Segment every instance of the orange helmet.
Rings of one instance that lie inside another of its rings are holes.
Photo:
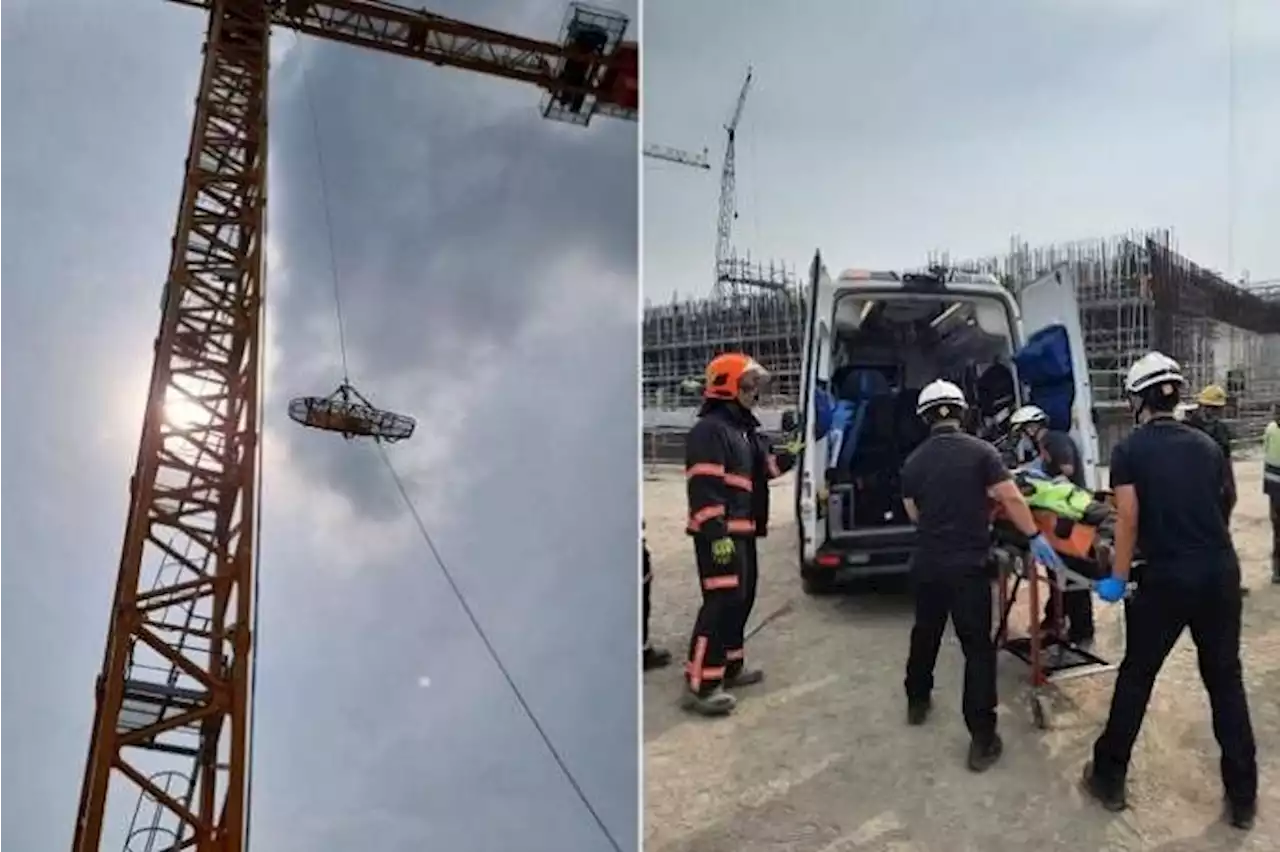
[[[768,371],[754,359],[742,353],[726,353],[717,356],[710,361],[706,369],[703,394],[705,398],[731,400],[737,398],[743,377],[752,374],[762,379],[768,377]]]

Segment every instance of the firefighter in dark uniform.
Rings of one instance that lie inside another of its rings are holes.
[[[1126,808],[1125,776],[1156,677],[1178,638],[1188,626],[1197,649],[1201,677],[1210,699],[1213,731],[1221,749],[1221,769],[1229,822],[1240,829],[1252,827],[1256,814],[1257,780],[1256,752],[1240,660],[1241,613],[1240,566],[1227,526],[1225,506],[1230,499],[1231,482],[1222,450],[1202,432],[1173,417],[1184,381],[1177,361],[1153,351],[1133,364],[1126,378],[1126,391],[1139,426],[1113,449],[1110,472],[1117,510],[1113,574],[1096,585],[1099,596],[1112,603],[1124,597],[1136,548],[1144,562],[1134,576],[1138,592],[1127,605],[1127,649],[1117,675],[1108,721],[1083,772],[1083,788],[1112,812]]]
[[[756,433],[759,423],[751,412],[768,372],[754,360],[738,352],[716,356],[707,367],[702,410],[686,441],[686,471],[689,508],[688,532],[693,538],[703,600],[693,629],[686,668],[687,689],[682,699],[683,708],[707,716],[726,715],[736,707],[735,698],[724,690],[760,681],[763,673],[745,669],[743,634],[748,591],[755,588],[755,564],[756,504],[753,498],[756,465],[761,459]]]
[[[1026,436],[1032,444],[1042,470],[1049,476],[1063,476],[1079,487],[1087,488],[1080,451],[1071,435],[1051,428],[1048,415],[1038,406],[1028,405],[1016,410],[1009,421],[1013,429]],[[1062,609],[1067,626],[1067,640],[1074,645],[1086,645],[1094,640],[1095,630],[1092,596],[1088,588],[1063,592]],[[1053,626],[1051,619],[1053,599],[1047,601],[1044,615],[1040,627],[1042,633],[1047,633]],[[1085,575],[1094,576],[1088,564],[1073,564],[1073,568]]]
[[[1220,385],[1210,384],[1201,390],[1197,397],[1195,406],[1189,411],[1185,421],[1204,432],[1218,445],[1227,461],[1227,472],[1229,479],[1229,493],[1223,504],[1227,517],[1228,526],[1237,501],[1237,492],[1233,469],[1232,436],[1229,428],[1221,417],[1227,403],[1226,391]],[[1249,595],[1249,589],[1242,584],[1241,589],[1242,595]]]
[[[793,468],[803,443],[797,437],[783,443],[776,443],[767,435],[759,430],[760,424],[752,414],[752,424],[748,431],[754,450],[752,471],[751,512],[755,531],[753,537],[743,543],[743,597],[740,616],[736,629],[729,638],[726,650],[726,678],[729,686],[745,686],[761,682],[765,678],[762,669],[750,669],[745,667],[745,634],[746,624],[756,600],[758,584],[758,539],[767,537],[770,512],[770,481],[785,474]]]
[[[671,651],[651,645],[649,634],[649,626],[651,610],[651,593],[652,573],[651,556],[643,536],[644,525],[642,521],[642,633],[642,670],[647,671],[663,668],[669,665],[672,659]]]
[[[999,759],[1003,746],[997,731],[996,647],[993,639],[991,573],[988,567],[991,541],[989,500],[998,500],[1011,522],[1028,538],[1030,549],[1039,563],[1061,565],[1051,546],[1037,532],[1031,512],[994,446],[961,430],[961,420],[968,406],[962,390],[950,382],[938,380],[920,390],[916,412],[930,425],[930,436],[906,459],[901,476],[906,511],[917,526],[917,547],[912,557],[911,572],[916,599],[915,614],[905,678],[908,724],[924,724],[930,711],[934,667],[947,620],[951,620],[965,657],[963,714],[971,739],[967,765],[975,772],[985,771]]]

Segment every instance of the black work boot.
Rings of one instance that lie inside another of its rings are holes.
[[[1093,761],[1089,761],[1085,764],[1082,775],[1081,784],[1083,790],[1102,805],[1107,811],[1115,813],[1122,811],[1127,808],[1127,803],[1124,780],[1117,782],[1105,779],[1096,773]]]
[[[744,666],[733,670],[729,670],[724,679],[724,685],[726,689],[732,689],[759,684],[766,678],[764,672],[760,669],[748,669]]]
[[[1225,809],[1225,818],[1232,827],[1245,831],[1251,830],[1255,824],[1257,812],[1256,802],[1244,803],[1233,802],[1227,798]]]
[[[736,699],[721,687],[715,689],[703,694],[696,693],[690,690],[686,689],[681,699],[681,706],[683,710],[707,717],[727,716],[736,708]]]
[[[907,708],[907,723],[912,726],[916,726],[923,725],[929,716],[931,709],[931,699],[924,699],[913,701],[909,700]]]
[[[669,650],[653,647],[645,647],[642,652],[642,665],[643,671],[648,671],[667,667],[672,661],[672,654]]]
[[[990,739],[975,739],[971,741],[968,756],[967,765],[970,770],[977,773],[985,772],[995,764],[1003,752],[1003,742],[998,734],[993,734]]]
[[[1075,635],[1069,634],[1068,639],[1069,643],[1074,646],[1085,649],[1089,648],[1094,644],[1095,638],[1095,634],[1092,631]]]

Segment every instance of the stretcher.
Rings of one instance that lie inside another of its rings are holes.
[[[1092,593],[1095,578],[1109,574],[1111,549],[1109,524],[1096,525],[1065,519],[1054,512],[1033,508],[1032,514],[1042,535],[1062,558],[1063,568],[1043,566],[1034,560],[1023,537],[1002,517],[993,517],[993,561],[997,570],[999,615],[995,638],[997,646],[1029,665],[1030,707],[1035,726],[1042,730],[1051,727],[1049,692],[1066,680],[1113,672],[1118,665],[1068,640],[1065,628],[1064,593],[1078,591]],[[1024,636],[1011,634],[1010,618],[1024,582],[1029,629]],[[1047,598],[1049,614],[1042,624],[1042,612]]]

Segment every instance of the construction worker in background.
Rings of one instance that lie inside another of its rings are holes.
[[[671,651],[650,645],[649,626],[651,610],[651,593],[652,571],[651,556],[643,535],[644,525],[642,520],[642,669],[646,671],[667,667],[672,659]]]
[[[963,715],[971,737],[967,766],[975,772],[984,771],[997,761],[1004,747],[997,732],[996,647],[992,635],[992,592],[989,553],[991,541],[989,499],[999,501],[1011,522],[1027,537],[1033,557],[1043,564],[1060,567],[1062,561],[1038,531],[1028,506],[994,446],[961,430],[961,420],[969,406],[960,388],[951,382],[937,379],[919,392],[916,412],[930,425],[930,436],[906,459],[901,476],[905,509],[917,528],[917,547],[912,558],[911,570],[916,602],[905,681],[908,724],[923,725],[930,711],[934,666],[949,616],[965,657]]]
[[[1227,396],[1225,391],[1220,385],[1210,384],[1203,388],[1197,396],[1195,404],[1188,407],[1185,416],[1185,422],[1203,431],[1218,445],[1227,461],[1227,469],[1230,480],[1230,497],[1224,504],[1228,525],[1237,500],[1237,492],[1233,469],[1232,436],[1229,428],[1221,416],[1227,404]],[[1241,584],[1241,592],[1244,596],[1249,594],[1249,588]]]
[[[750,357],[740,353],[726,353],[713,358],[706,370],[702,409],[686,440],[686,470],[689,507],[688,533],[693,537],[703,600],[693,630],[686,669],[687,688],[681,706],[700,715],[715,716],[731,713],[737,701],[724,690],[761,681],[762,672],[746,670],[742,642],[748,587],[754,588],[755,567],[756,502],[753,498],[756,465],[762,460],[755,434],[760,425],[751,411],[768,372]]]
[[[1264,493],[1269,497],[1269,512],[1272,529],[1272,584],[1280,584],[1280,403],[1275,403],[1272,421],[1267,424],[1264,433],[1264,460],[1263,483]]]
[[[1014,412],[1010,419],[1010,426],[1030,441],[1040,469],[1050,477],[1063,476],[1078,487],[1086,488],[1080,451],[1071,434],[1051,429],[1048,414],[1036,405],[1026,405]],[[1067,640],[1073,644],[1082,645],[1093,641],[1095,631],[1092,596],[1088,588],[1063,593],[1063,612],[1067,625]],[[1051,628],[1052,600],[1046,602],[1045,612],[1040,628],[1043,633]]]
[[[1184,381],[1177,361],[1153,351],[1132,364],[1124,384],[1138,427],[1114,448],[1110,463],[1111,484],[1117,508],[1113,573],[1096,585],[1099,596],[1110,603],[1124,598],[1137,550],[1144,562],[1133,576],[1139,591],[1127,605],[1127,649],[1117,675],[1108,721],[1083,772],[1083,788],[1112,812],[1127,807],[1125,788],[1128,766],[1154,684],[1163,662],[1187,626],[1197,647],[1200,675],[1210,698],[1213,731],[1221,748],[1221,770],[1230,824],[1243,829],[1251,828],[1256,814],[1257,778],[1256,752],[1240,662],[1241,601],[1239,562],[1228,530],[1224,508],[1231,486],[1225,458],[1217,445],[1203,433],[1173,418]]]

